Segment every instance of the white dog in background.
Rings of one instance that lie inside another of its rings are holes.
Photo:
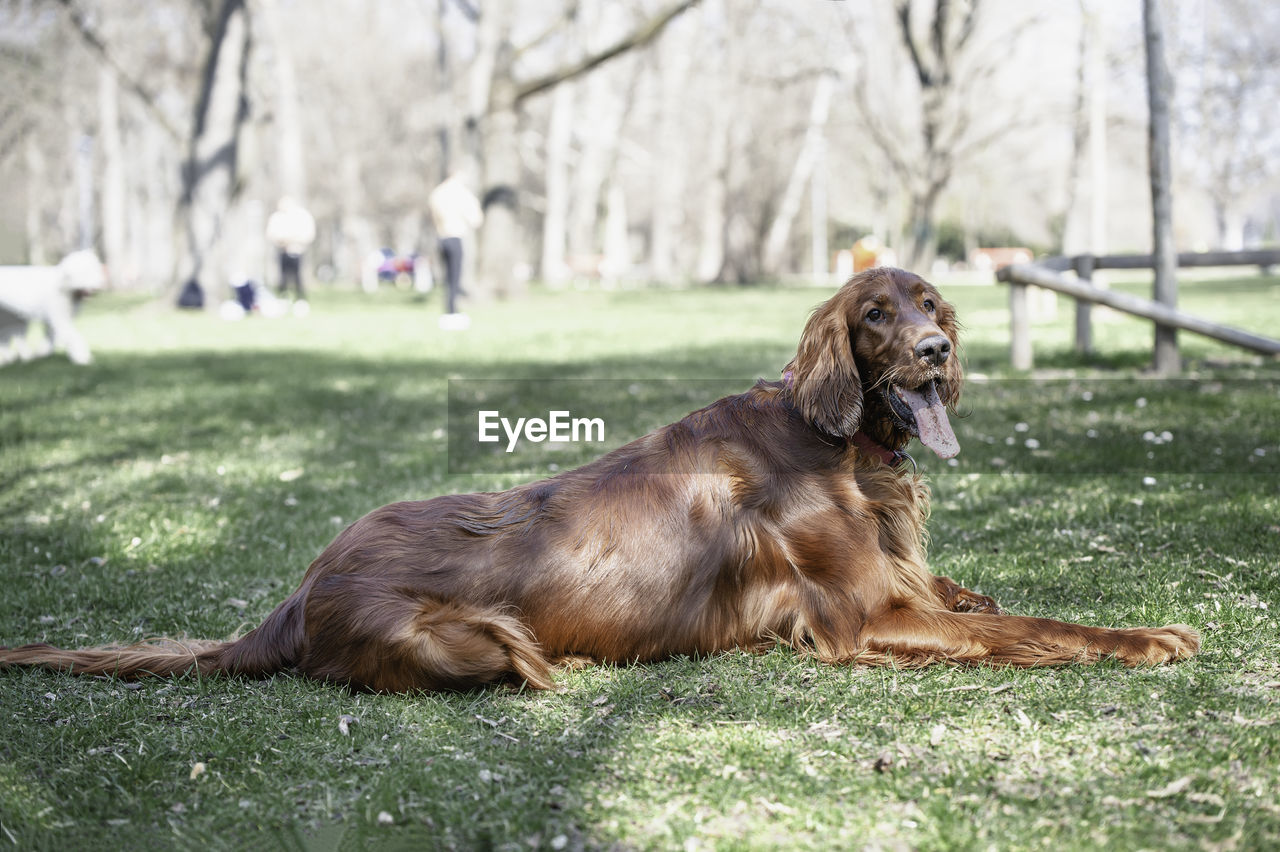
[[[102,289],[106,282],[105,268],[92,251],[82,250],[70,254],[56,266],[0,266],[0,365],[11,362],[15,357],[25,360],[50,354],[56,348],[63,348],[72,362],[83,365],[92,361],[89,347],[73,323],[74,308],[84,296]],[[46,340],[43,346],[33,352],[27,341],[28,323],[39,320],[45,324]]]

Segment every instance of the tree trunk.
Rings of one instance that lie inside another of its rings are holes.
[[[516,268],[523,242],[517,214],[520,163],[518,154],[516,88],[513,76],[514,49],[510,41],[510,26],[514,16],[513,0],[489,0],[481,10],[478,25],[476,54],[470,68],[466,146],[470,174],[478,178],[485,217],[475,251],[464,253],[464,287],[471,295],[483,299],[516,295],[523,291],[522,282],[517,281]]]
[[[1177,260],[1172,227],[1172,180],[1169,129],[1169,103],[1172,83],[1165,60],[1163,27],[1158,0],[1143,0],[1143,17],[1146,53],[1148,103],[1149,107],[1149,164],[1153,222],[1154,300],[1171,308],[1177,305]],[[1154,371],[1163,375],[1174,373],[1180,369],[1176,328],[1156,324],[1155,331]]]
[[[726,235],[731,114],[726,98],[718,98],[713,108],[708,138],[709,147],[707,165],[709,183],[703,193],[699,225],[700,241],[696,273],[698,281],[709,282],[720,280],[724,272]]]
[[[829,115],[836,79],[834,74],[827,73],[820,76],[814,90],[805,137],[797,156],[777,213],[770,228],[764,249],[764,266],[767,274],[776,274],[781,271],[792,226],[800,210],[806,188],[810,187],[812,177],[823,150],[825,126]]]
[[[545,187],[545,207],[543,223],[541,273],[542,281],[552,284],[562,284],[569,278],[569,272],[565,257],[570,190],[569,160],[571,156],[575,90],[574,84],[564,84],[555,89],[546,140]]]
[[[629,228],[624,190],[615,182],[609,189],[607,195],[607,208],[604,233],[604,259],[601,266],[602,278],[607,285],[613,284],[626,273],[631,265]]]
[[[626,118],[634,101],[640,71],[632,68],[624,85],[624,94],[620,97],[608,74],[591,75],[580,86],[583,118],[577,123],[581,142],[572,176],[573,186],[568,228],[569,253],[578,256],[602,253],[600,213],[607,206],[604,199],[606,178],[616,163],[619,142],[622,138]]]
[[[101,167],[100,199],[101,211],[103,259],[110,270],[114,286],[132,286],[136,283],[137,271],[126,259],[126,183],[119,110],[119,87],[116,71],[108,66],[103,66],[99,72],[99,147]]]
[[[301,115],[301,106],[293,57],[280,17],[280,10],[277,0],[257,0],[267,40],[270,44],[273,57],[274,109],[272,130],[276,143],[276,161],[278,186],[280,194],[291,197],[304,205],[308,202],[306,166]]]
[[[523,296],[525,290],[525,281],[516,268],[521,264],[525,246],[518,216],[520,164],[518,144],[519,117],[514,101],[514,86],[508,70],[494,78],[491,110],[481,123],[483,136],[484,192],[482,200],[485,217],[479,246],[478,277],[481,291],[489,296],[508,298]],[[509,68],[509,58],[501,64]]]
[[[818,283],[825,283],[830,273],[828,238],[828,200],[827,191],[829,178],[826,167],[825,140],[822,140],[810,181],[811,268],[814,281]]]
[[[655,182],[654,205],[651,216],[650,273],[654,281],[669,282],[682,273],[679,253],[687,162],[687,152],[682,131],[680,110],[685,101],[681,95],[687,83],[689,60],[687,52],[667,41],[659,45],[658,73],[659,77],[658,152],[653,178]]]
[[[25,222],[28,264],[37,265],[45,265],[50,262],[46,244],[44,216],[44,207],[49,183],[47,163],[44,152],[38,139],[38,130],[32,129],[27,134],[24,144],[25,165],[27,181],[26,215]]]
[[[178,219],[183,237],[178,286],[191,278],[200,282],[208,294],[221,294],[228,281],[227,276],[242,264],[226,237],[238,192],[238,159],[240,134],[247,118],[246,80],[251,43],[248,13],[243,0],[223,0],[212,22],[207,54],[202,70],[202,81],[194,112],[188,156],[184,169]],[[210,306],[219,300],[207,299]]]
[[[159,295],[170,285],[176,272],[179,241],[174,214],[175,187],[172,176],[178,170],[166,171],[156,164],[163,164],[172,168],[176,156],[172,150],[169,138],[155,122],[144,122],[140,124],[143,140],[136,154],[133,171],[142,181],[141,191],[145,198],[145,228],[139,238],[142,243],[143,275],[153,295]]]

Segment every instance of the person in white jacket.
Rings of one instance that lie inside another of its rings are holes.
[[[269,218],[267,224],[267,238],[277,249],[279,254],[280,274],[279,293],[284,295],[292,281],[298,300],[305,301],[301,270],[302,256],[315,239],[316,229],[314,218],[297,200],[287,196],[280,199],[276,209]]]
[[[483,223],[483,212],[479,201],[466,185],[464,177],[460,171],[455,170],[430,193],[429,207],[438,237],[440,254],[445,268],[446,288],[446,316],[457,317],[457,297],[462,294],[461,277],[463,250],[463,240]]]

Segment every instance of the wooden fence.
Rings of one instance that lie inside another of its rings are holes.
[[[1032,264],[1013,264],[997,271],[997,280],[1010,284],[1011,356],[1014,369],[1030,369],[1033,362],[1027,292],[1027,286],[1037,286],[1068,295],[1076,300],[1076,350],[1083,353],[1092,351],[1093,345],[1090,307],[1095,303],[1151,320],[1158,325],[1186,330],[1264,354],[1280,355],[1280,341],[1216,323],[1182,312],[1171,306],[1127,294],[1093,286],[1091,282],[1094,270],[1153,268],[1152,255],[1081,255],[1073,257],[1054,257]],[[1258,266],[1264,269],[1280,264],[1280,250],[1178,254],[1178,267],[1237,266]],[[1061,273],[1073,269],[1077,278],[1068,278]]]

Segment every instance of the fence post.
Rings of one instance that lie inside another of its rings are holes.
[[[1078,354],[1086,355],[1093,352],[1093,341],[1091,321],[1092,303],[1081,299],[1076,299],[1075,333],[1075,347]],[[1092,254],[1083,254],[1074,258],[1074,267],[1078,278],[1082,283],[1092,286],[1092,276],[1096,260]]]
[[[1028,295],[1028,286],[1012,278],[1009,281],[1011,329],[1011,359],[1013,368],[1019,370],[1030,370],[1033,364],[1030,330]]]

